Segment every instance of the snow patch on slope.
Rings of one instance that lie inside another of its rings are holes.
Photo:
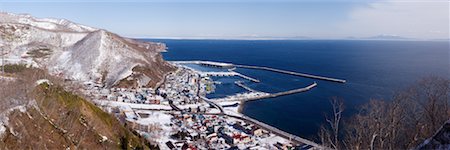
[[[124,44],[119,41],[114,41],[106,31],[98,30],[89,34],[72,46],[65,49],[60,55],[56,55],[50,63],[55,65],[51,69],[52,72],[58,72],[70,77],[75,80],[84,80],[82,81],[90,80],[99,81],[105,74],[107,85],[111,85],[115,83],[120,79],[122,79],[132,74],[132,69],[141,63],[138,62],[150,63],[142,55],[137,53],[136,51],[129,48]]]
[[[6,131],[6,127],[4,126],[2,122],[0,122],[0,139],[4,137],[3,136]]]
[[[76,32],[91,32],[98,29],[74,23],[70,21],[63,19],[41,18],[33,18],[32,16],[23,14],[15,14],[3,12],[0,12],[0,22],[7,22],[14,23],[25,24],[44,29],[51,30],[71,31]]]
[[[0,139],[2,139],[6,131],[6,127],[10,126],[9,125],[9,116],[13,111],[18,110],[22,113],[28,112],[27,111],[27,107],[37,107],[37,104],[35,100],[31,100],[33,101],[29,101],[29,103],[24,105],[20,105],[9,109],[5,111],[0,113]],[[13,129],[10,129],[11,132],[13,132]]]

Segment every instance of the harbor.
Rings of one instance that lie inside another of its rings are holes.
[[[316,148],[323,149],[324,147],[314,142],[300,137],[286,132],[242,114],[238,116],[236,115],[227,114],[222,106],[217,103],[239,101],[241,105],[246,102],[265,99],[305,92],[314,88],[319,85],[315,82],[305,87],[279,92],[271,93],[263,92],[253,89],[249,87],[242,81],[235,81],[234,84],[244,89],[249,92],[232,95],[221,98],[217,98],[209,99],[204,96],[200,96],[201,100],[202,99],[213,107],[217,108],[221,112],[217,115],[224,115],[246,121],[277,135],[285,138],[294,143],[307,146],[308,145]],[[315,79],[321,80],[341,83],[345,83],[346,80],[301,73],[266,67],[243,65],[236,65],[231,63],[227,63],[207,61],[176,61],[171,63],[182,65],[185,64],[195,64],[210,67],[226,68],[228,72],[203,72],[187,67],[185,67],[196,71],[203,76],[238,76],[244,79],[257,83],[261,82],[261,81],[252,77],[247,76],[240,74],[242,73],[235,72],[236,68],[256,69],[291,75]]]
[[[268,67],[258,66],[244,65],[228,63],[223,62],[203,61],[197,60],[199,61],[172,61],[172,63],[179,64],[195,64],[207,66],[222,68],[229,68],[229,70],[233,70],[236,68],[241,68],[254,69],[263,70],[280,73],[309,78],[327,81],[342,83],[346,83],[346,80],[342,79],[335,78],[309,74],[290,71],[279,69]]]
[[[180,67],[184,67],[192,70],[196,72],[202,76],[238,76],[246,80],[257,83],[262,82],[255,78],[247,76],[235,71],[237,67],[238,68],[255,69],[269,71],[284,74],[297,76],[314,79],[327,81],[341,83],[345,83],[347,80],[340,79],[321,76],[313,75],[278,69],[267,67],[254,66],[246,65],[238,65],[230,63],[209,61],[173,61],[171,62],[180,66]],[[310,90],[318,86],[317,82],[314,82],[307,86],[290,90],[279,92],[272,93],[259,91],[251,88],[245,85],[243,81],[235,81],[234,84],[244,89],[249,92],[239,93],[233,95],[225,96],[227,97],[209,99],[205,97],[205,99],[217,102],[234,101],[242,101],[242,102],[259,100],[268,98],[272,98],[299,93],[305,92]],[[226,71],[200,71],[196,69],[190,67],[184,66],[187,64],[193,64],[200,65],[208,67],[226,68]]]

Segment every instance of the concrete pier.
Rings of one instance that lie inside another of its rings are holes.
[[[258,83],[261,81],[254,78],[244,75],[240,73],[237,73],[236,71],[236,75],[248,80]]]
[[[270,94],[257,97],[250,97],[243,100],[242,100],[243,102],[250,101],[261,100],[259,99],[273,98],[281,96],[293,94],[298,93],[304,92],[308,91],[317,86],[317,84],[315,81],[314,83],[308,86],[303,88],[295,89],[287,91],[275,93],[272,93]]]
[[[249,80],[253,82],[259,83],[261,81],[254,78],[241,74],[237,72],[231,71],[228,72],[197,72],[202,76],[238,76],[245,79]]]
[[[235,69],[235,67],[241,68],[256,69],[269,71],[286,74],[292,75],[309,78],[322,80],[327,81],[342,83],[346,83],[346,80],[334,78],[308,74],[304,73],[301,73],[290,71],[278,69],[267,67],[260,66],[242,65],[227,63],[220,62],[206,61],[172,61],[172,63],[179,64],[198,64],[203,65],[216,67],[223,68],[229,68],[229,71]]]
[[[308,91],[313,88],[317,86],[317,84],[315,81],[314,83],[306,87],[297,89],[291,90],[288,91],[275,93],[270,95],[272,97],[276,97],[285,95],[289,95],[291,94],[303,92]]]
[[[239,75],[239,73],[233,72],[197,72],[202,76],[235,76]]]
[[[229,63],[218,62],[208,61],[172,61],[173,63],[180,64],[195,64],[209,66],[223,68],[233,68],[234,66],[233,64]]]
[[[234,83],[238,86],[243,88],[247,90],[247,91],[254,92],[260,92],[258,91],[257,91],[245,85],[240,81],[235,81]]]
[[[318,85],[315,81],[314,83],[306,87],[300,88],[282,92],[274,93],[268,93],[256,91],[251,91],[251,93],[260,93],[258,94],[257,94],[249,96],[227,97],[223,98],[209,99],[212,101],[216,102],[235,101],[241,101],[243,102],[252,101],[270,98],[273,98],[281,96],[293,94],[298,93],[305,92],[310,90]]]
[[[235,65],[233,66],[241,68],[256,69],[270,71],[275,72],[287,74],[304,77],[315,79],[319,79],[322,80],[335,82],[344,83],[346,82],[346,80],[333,78],[328,77],[324,77],[320,76],[307,74],[303,73],[293,72],[294,71],[289,71],[278,69],[266,67],[257,66],[241,65]]]

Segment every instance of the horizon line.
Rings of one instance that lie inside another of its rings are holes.
[[[364,37],[359,37],[337,38],[324,38],[302,37],[219,37],[197,36],[187,37],[165,36],[122,36],[124,37],[134,39],[158,39],[179,40],[355,40],[386,41],[450,41],[450,37],[449,39],[431,39],[409,38],[382,38],[376,39],[378,38]]]

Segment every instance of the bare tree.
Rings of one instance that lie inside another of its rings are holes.
[[[2,75],[4,75],[5,74],[4,69],[5,63],[4,59],[6,58],[4,58],[5,54],[3,46],[0,45],[1,53],[2,58],[1,59],[2,68],[1,69]]]
[[[339,138],[340,126],[341,122],[342,114],[344,110],[344,106],[342,100],[336,99],[338,98],[334,98],[329,102],[331,102],[333,113],[331,117],[330,117],[326,115],[326,122],[327,122],[329,126],[327,127],[322,125],[320,131],[319,135],[321,142],[326,146],[330,147],[334,149],[340,149],[341,142]]]
[[[423,107],[423,116],[424,122],[428,122],[428,128],[424,131],[430,135],[434,133],[438,128],[450,118],[449,109],[449,95],[450,89],[449,85],[450,83],[448,79],[441,78],[433,76],[433,77],[426,78],[419,81],[418,85],[413,90],[418,94],[416,94],[419,105]]]
[[[372,100],[367,104],[363,105],[358,113],[352,117],[344,124],[345,128],[345,139],[344,144],[347,149],[409,149],[415,147],[427,138],[431,137],[436,130],[450,118],[449,107],[449,93],[450,91],[448,79],[436,77],[429,77],[421,80],[416,84],[410,88],[396,93],[391,100],[386,101],[382,100]]]

